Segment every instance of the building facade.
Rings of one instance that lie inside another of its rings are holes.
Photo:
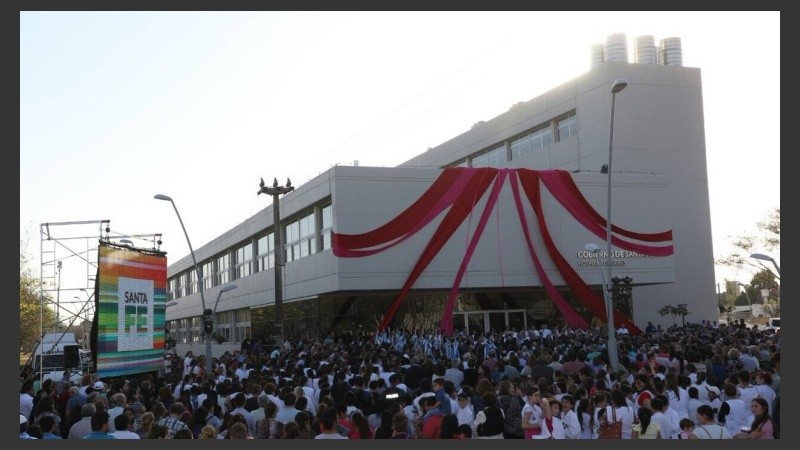
[[[593,65],[588,72],[533,99],[514,105],[507,111],[393,168],[336,166],[297,188],[280,199],[281,224],[274,226],[272,205],[195,251],[203,278],[197,281],[190,255],[172,263],[168,270],[168,298],[176,304],[167,310],[168,329],[178,344],[202,343],[202,311],[198,290],[202,284],[207,299],[216,299],[220,288],[233,281],[238,289],[224,293],[217,309],[217,333],[234,343],[271,334],[274,317],[274,230],[284,235],[283,305],[286,336],[317,336],[344,331],[373,331],[396,306],[392,326],[424,330],[440,326],[449,295],[453,300],[452,324],[455,329],[477,332],[563,323],[565,306],[590,322],[603,317],[576,289],[576,284],[588,285],[597,299],[602,299],[601,274],[605,245],[604,219],[606,214],[608,174],[602,168],[608,162],[612,96],[609,89],[616,78],[624,78],[628,84],[615,100],[612,179],[612,225],[631,232],[627,246],[613,246],[612,274],[632,281],[615,291],[615,306],[640,329],[649,321],[669,326],[673,320],[656,312],[664,305],[687,304],[690,322],[718,319],[707,178],[701,74],[698,68],[685,67],[661,56],[629,62],[610,57],[599,62],[593,49]],[[467,181],[455,188],[456,172],[492,172],[484,190],[470,191]],[[382,236],[369,247],[341,245],[339,236]],[[545,174],[556,174],[566,183],[558,186],[545,184]],[[599,258],[584,249],[591,242],[603,249]],[[466,202],[459,221],[453,216],[459,201]],[[669,235],[669,239],[654,242],[641,236]],[[437,194],[429,191],[439,185],[448,187]],[[428,209],[413,211],[429,198]],[[635,250],[654,247],[657,255]],[[453,175],[446,184],[440,178]]]

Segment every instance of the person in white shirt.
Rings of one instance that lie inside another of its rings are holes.
[[[756,372],[755,381],[755,388],[757,392],[757,397],[762,397],[768,402],[768,412],[772,417],[773,405],[776,397],[776,393],[771,386],[772,382],[772,377],[768,372]]]
[[[579,439],[581,436],[581,427],[576,413],[573,408],[574,406],[574,402],[573,397],[567,394],[561,397],[561,419],[564,429],[566,439]]]
[[[535,435],[541,433],[542,421],[542,410],[540,406],[541,396],[539,389],[535,385],[528,388],[526,393],[525,404],[521,412],[522,420],[522,426],[523,430],[526,434],[531,433]],[[527,429],[534,429],[531,431],[525,431]]]
[[[680,421],[682,418],[675,409],[672,408],[669,403],[669,399],[665,396],[662,395],[662,401],[664,401],[664,407],[663,411],[664,415],[668,417],[670,421],[672,428],[672,433],[669,438],[672,439],[679,439],[679,435],[681,430]]]
[[[697,412],[697,424],[690,435],[690,439],[731,439],[731,435],[726,428],[714,422],[714,413],[712,409],[709,405],[702,405]]]
[[[557,400],[553,398],[543,398],[540,402],[540,406],[542,410],[542,429],[541,438],[560,439],[566,439],[566,431],[560,416],[561,403]]]
[[[667,374],[666,381],[666,392],[670,408],[677,412],[680,418],[689,418],[688,403],[689,398],[688,393],[684,388],[679,385],[677,373],[671,372]]]
[[[26,418],[30,418],[34,406],[33,403],[33,395],[34,393],[33,384],[31,381],[27,381],[23,383],[20,389],[20,414]]]
[[[615,414],[618,421],[622,422],[621,435],[621,439],[631,439],[633,425],[635,418],[633,409],[627,402],[627,400],[622,390],[616,389],[611,392],[611,400],[612,404],[607,412],[607,418],[612,418]],[[614,414],[610,410],[611,407],[615,409]]]
[[[123,413],[116,416],[114,420],[115,431],[108,433],[118,439],[141,439],[140,435],[133,431],[133,424],[129,416]]]
[[[720,397],[720,392],[721,392],[719,388],[715,386],[709,386],[706,388],[706,392],[709,399],[707,403],[704,403],[712,407],[715,412],[719,412],[722,405],[722,401]]]
[[[739,398],[739,394],[735,385],[729,382],[724,385],[724,391],[726,399],[720,407],[718,417],[721,423],[723,422],[729,433],[732,436],[739,432],[743,426],[748,426],[747,417],[750,412],[750,404],[744,402]]]
[[[462,392],[457,395],[457,407],[453,410],[458,420],[458,425],[467,424],[471,426],[475,420],[473,406],[467,393]]]
[[[675,433],[672,422],[668,416],[664,412],[667,408],[664,401],[664,396],[658,395],[651,400],[651,407],[654,412],[651,419],[653,423],[657,423],[659,426],[662,439],[671,439],[673,434]],[[678,433],[680,432],[680,428],[678,427]]]
[[[699,398],[699,389],[695,386],[690,386],[688,390],[689,399],[687,403],[687,411],[689,415],[688,418],[695,417],[697,410],[701,405],[705,404]]]

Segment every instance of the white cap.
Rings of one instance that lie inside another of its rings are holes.
[[[27,418],[22,414],[20,414],[20,421],[19,423],[20,425],[26,422],[27,422]]]
[[[105,387],[103,382],[102,381],[98,381],[94,383],[93,388],[96,390],[103,390]]]
[[[706,388],[708,392],[713,392],[717,395],[719,396],[721,392],[719,388],[715,386],[707,386]]]

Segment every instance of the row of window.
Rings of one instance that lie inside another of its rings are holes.
[[[219,335],[223,336],[226,342],[241,342],[246,338],[251,338],[251,321],[250,308],[228,311],[217,313],[215,322],[216,326],[214,331]],[[167,328],[170,330],[169,337],[179,343],[185,343],[202,342],[202,321],[200,317],[191,317],[182,319],[174,320],[167,323]]]
[[[555,119],[538,126],[516,138],[492,147],[486,150],[482,150],[460,162],[457,166],[464,167],[498,167],[504,165],[507,161],[533,155],[536,151],[544,148],[555,142],[560,142],[578,135],[577,115],[573,112],[560,119]]]
[[[220,255],[199,264],[202,277],[203,289],[208,289],[274,267],[275,259],[274,230],[261,236],[250,240]],[[332,216],[331,203],[304,214],[284,227],[285,242],[284,251],[285,261],[290,262],[331,248]],[[193,266],[168,281],[168,300],[173,300],[196,293],[198,284],[198,275]]]

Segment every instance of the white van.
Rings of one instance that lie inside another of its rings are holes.
[[[65,347],[72,346],[78,346],[74,333],[68,332],[60,333],[48,333],[44,334],[40,342],[34,350],[32,357],[32,367],[38,372],[41,368],[43,372],[50,372],[58,370],[64,371],[65,365],[65,357],[64,353]],[[78,354],[79,356],[79,366],[82,365],[85,356],[79,348]]]
[[[780,317],[771,317],[770,319],[769,317],[767,324],[766,329],[772,329],[776,331],[780,331]]]

